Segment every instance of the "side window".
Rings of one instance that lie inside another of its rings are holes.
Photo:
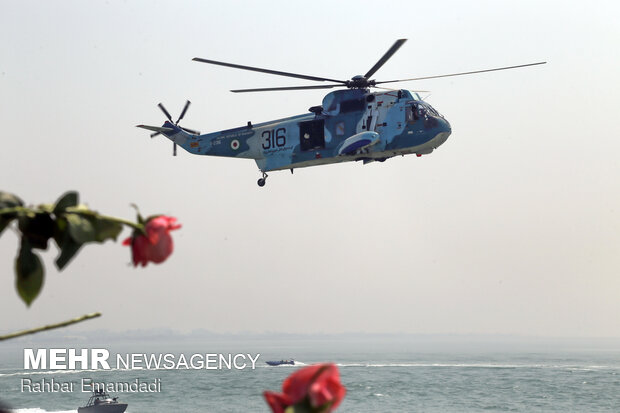
[[[323,148],[325,147],[324,130],[324,120],[323,119],[308,121],[299,123],[300,132],[299,130],[301,150],[304,151]]]
[[[406,106],[406,122],[409,124],[413,124],[418,118],[418,109],[414,106]]]

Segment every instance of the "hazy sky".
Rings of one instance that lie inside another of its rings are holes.
[[[61,274],[53,266],[55,247],[44,253],[47,275],[44,290],[28,310],[14,291],[13,261],[19,244],[11,231],[0,237],[0,330],[9,331],[63,320],[97,310],[105,315],[75,329],[202,328],[218,332],[269,331],[310,333],[373,332],[508,334],[543,336],[620,336],[620,127],[618,123],[620,54],[619,2],[611,1],[312,1],[215,2],[117,1],[3,1],[0,16],[0,119],[2,132],[0,188],[17,194],[29,203],[53,202],[65,190],[78,189],[84,202],[104,213],[133,219],[132,201],[146,214],[165,213],[178,217],[184,228],[174,233],[175,252],[165,264],[133,269],[128,249],[119,242],[86,247]],[[321,102],[324,90],[236,95],[228,89],[305,84],[299,80],[212,66],[190,61],[194,56],[274,69],[342,79],[365,73],[398,38],[410,39],[374,77],[385,80],[506,66],[548,60],[547,66],[401,84],[403,88],[431,90],[428,101],[452,123],[453,135],[433,154],[420,158],[409,156],[369,165],[352,163],[271,173],[266,188],[255,185],[260,175],[254,161],[194,156],[182,151],[173,159],[171,143],[161,137],[152,139],[135,124],[161,124],[165,118],[155,105],[161,100],[176,117],[187,98],[193,103],[182,124],[203,133],[302,113]]]

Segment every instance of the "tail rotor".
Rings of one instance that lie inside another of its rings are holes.
[[[161,102],[157,105],[164,114],[168,120],[176,126],[188,133],[195,135],[199,135],[201,132],[179,126],[179,122],[183,119],[191,103],[188,99],[179,117],[174,123],[172,117]],[[177,156],[177,146],[176,142],[173,142],[173,156]],[[158,131],[159,132],[152,133],[149,137],[153,138],[162,133]]]

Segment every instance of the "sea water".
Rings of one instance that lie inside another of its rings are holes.
[[[338,412],[620,412],[620,350],[616,342],[592,346],[585,340],[569,343],[536,342],[484,339],[399,337],[365,336],[349,337],[335,336],[267,338],[248,338],[153,341],[138,343],[118,343],[109,345],[111,351],[122,353],[170,353],[191,355],[197,353],[244,353],[261,354],[254,369],[179,369],[139,370],[121,369],[24,371],[22,350],[33,343],[14,343],[0,348],[0,399],[19,413],[76,412],[78,406],[84,405],[89,396],[80,389],[67,393],[53,392],[37,393],[21,392],[21,379],[28,378],[37,381],[43,378],[77,382],[87,377],[99,382],[160,381],[161,391],[146,393],[114,393],[123,402],[128,403],[127,413],[155,412],[270,412],[262,397],[263,390],[281,391],[281,382],[296,369],[313,363],[332,362],[338,366],[347,394]],[[297,365],[267,366],[264,361],[295,358]],[[93,347],[78,344],[70,343],[77,348]]]

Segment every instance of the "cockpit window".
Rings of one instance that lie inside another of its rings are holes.
[[[431,106],[430,105],[426,105],[426,107],[429,113],[435,116],[437,116],[439,115],[437,111]]]
[[[415,123],[418,119],[422,118],[426,119],[430,116],[431,117],[443,117],[433,107],[425,102],[419,101],[414,101],[406,106],[406,121],[409,125]]]
[[[441,117],[441,116],[432,106],[425,102],[421,102],[417,104],[419,105],[419,112],[422,117],[422,114],[428,112],[428,114],[429,114],[433,116]]]

